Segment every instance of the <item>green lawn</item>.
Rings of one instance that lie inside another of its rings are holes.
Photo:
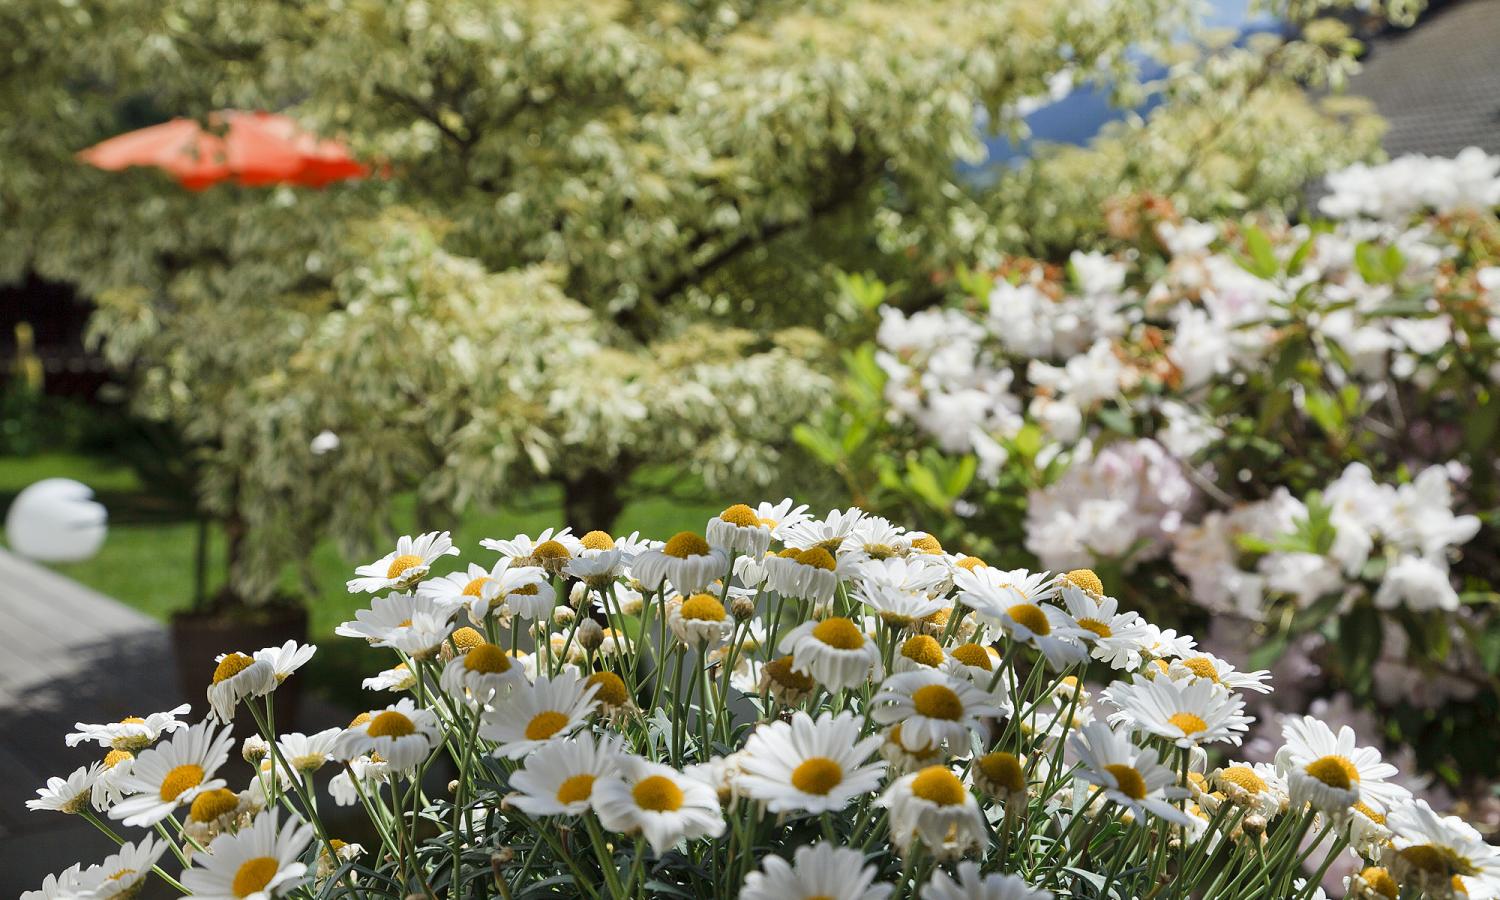
[[[191,604],[196,525],[190,521],[162,521],[149,519],[113,520],[101,552],[86,562],[53,566],[57,571],[161,620]],[[14,494],[29,484],[44,477],[69,477],[90,485],[109,508],[113,499],[125,505],[139,498],[141,488],[131,470],[103,459],[67,454],[48,454],[29,457],[0,457],[0,506],[7,506]],[[467,559],[488,563],[494,555],[479,548],[478,542],[485,537],[507,538],[561,524],[561,491],[544,487],[519,496],[513,508],[495,511],[472,510],[452,526],[455,541],[465,556],[447,561],[455,569]],[[334,627],[369,602],[367,595],[349,595],[344,586],[354,566],[370,560],[344,560],[330,541],[316,546],[312,555],[317,591],[309,600],[311,639],[328,645]],[[655,495],[628,505],[615,529],[622,534],[634,530],[664,538],[682,529],[699,530],[720,507]],[[389,662],[366,652],[321,654],[336,669],[345,682],[357,672],[366,674]],[[210,543],[210,572],[223,571],[223,536],[213,532]],[[398,504],[397,522],[409,529],[412,503]],[[285,581],[290,589],[301,587],[290,570]],[[663,484],[676,479],[658,474]]]

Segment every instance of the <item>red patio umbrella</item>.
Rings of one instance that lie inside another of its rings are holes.
[[[113,172],[137,165],[162,168],[189,190],[200,190],[229,179],[248,186],[287,184],[319,187],[335,181],[368,176],[370,168],[354,159],[341,142],[311,135],[289,117],[274,113],[226,110],[210,114],[208,130],[195,120],[182,118],[119,135],[80,152],[77,157],[93,166]]]

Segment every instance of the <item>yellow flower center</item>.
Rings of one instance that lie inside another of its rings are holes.
[[[702,536],[691,532],[684,531],[676,534],[668,540],[662,549],[663,554],[677,558],[684,559],[693,556],[701,556],[711,554],[711,547]]]
[[[683,619],[705,621],[723,622],[726,617],[726,612],[719,600],[707,593],[702,593],[693,595],[683,602],[678,613]]]
[[[371,737],[386,737],[397,738],[412,735],[416,730],[414,722],[407,716],[399,711],[387,710],[379,713],[370,720],[366,732]]]
[[[276,857],[263,856],[247,860],[238,867],[232,882],[231,891],[235,897],[243,898],[262,891],[279,872],[279,862]]]
[[[901,654],[905,657],[925,666],[936,668],[942,664],[944,657],[941,646],[934,638],[928,635],[916,635],[906,640],[901,647]]]
[[[1089,618],[1082,618],[1077,621],[1079,626],[1095,634],[1100,638],[1108,638],[1113,636],[1112,630],[1108,624],[1100,620]]]
[[[628,701],[628,694],[626,686],[621,677],[611,671],[602,671],[591,674],[585,684],[598,686],[594,696],[595,700],[611,707],[623,706]]]
[[[1219,780],[1232,784],[1249,793],[1258,794],[1265,792],[1268,788],[1267,784],[1254,770],[1247,766],[1232,766],[1221,770],[1218,774]]]
[[[532,552],[532,558],[539,561],[554,561],[567,560],[571,558],[571,553],[562,543],[556,540],[547,540],[535,546]]]
[[[580,542],[584,549],[603,551],[613,549],[616,541],[606,532],[601,530],[592,530],[581,537]]]
[[[931,535],[924,535],[914,539],[911,544],[912,548],[930,554],[939,554],[944,551],[939,541]]]
[[[1092,569],[1076,569],[1063,574],[1063,580],[1096,597],[1102,596],[1104,588],[1101,579]]]
[[[958,805],[964,802],[967,792],[962,783],[949,769],[943,766],[933,766],[922,769],[911,782],[911,790],[914,795],[939,805]]]
[[[1196,714],[1184,711],[1175,713],[1167,719],[1168,723],[1180,729],[1186,737],[1206,731],[1208,727],[1206,722]]]
[[[839,649],[850,650],[862,648],[866,641],[865,637],[850,619],[842,617],[831,617],[818,623],[812,630],[812,636],[824,644]]]
[[[963,716],[964,708],[962,701],[956,692],[942,684],[931,684],[917,689],[912,695],[913,704],[918,714],[931,718],[952,721],[957,720]]]
[[[1051,630],[1050,623],[1044,611],[1037,604],[1023,603],[1012,605],[1007,611],[1007,615],[1015,622],[1038,636],[1047,636]]]
[[[986,568],[989,565],[983,560],[976,556],[968,556],[958,561],[957,566],[971,572],[982,568]]]
[[[1378,825],[1384,825],[1386,821],[1386,817],[1382,814],[1377,812],[1373,809],[1361,801],[1358,801],[1353,804],[1353,809],[1363,815],[1368,819]]]
[[[976,764],[981,774],[988,780],[1009,793],[1022,793],[1026,787],[1023,768],[1017,756],[1003,751],[995,751],[980,757]]]
[[[974,643],[966,643],[953,648],[950,655],[965,665],[980,668],[990,672],[994,669],[990,654],[984,647]]]
[[[502,674],[509,671],[512,665],[512,661],[508,653],[498,646],[487,642],[482,642],[468,651],[464,658],[464,666],[467,671],[487,674]]]
[[[760,523],[759,518],[749,506],[744,504],[734,504],[723,511],[718,518],[722,520],[740,527],[758,527]]]
[[[1109,764],[1103,768],[1114,777],[1117,791],[1132,800],[1142,800],[1146,795],[1146,785],[1143,778],[1137,769],[1131,766],[1123,764]]]
[[[826,795],[843,781],[843,768],[837,761],[826,757],[814,756],[808,758],[794,769],[790,779],[793,786],[804,793],[816,795]]]
[[[471,580],[466,584],[462,591],[462,596],[477,597],[482,596],[483,588],[491,579],[487,576],[482,576]]]
[[[520,586],[511,591],[509,593],[513,595],[530,596],[535,596],[539,594],[539,589],[537,584],[533,583]]]
[[[684,794],[677,784],[667,777],[659,775],[652,775],[640,780],[632,789],[632,796],[637,805],[642,809],[659,812],[675,812],[683,806]]]
[[[532,718],[525,730],[525,738],[535,741],[547,740],[564,728],[568,724],[569,718],[561,712],[549,710],[538,713]]]
[[[884,544],[866,544],[863,548],[865,552],[871,559],[880,560],[892,558],[898,554],[894,547]]]
[[[134,754],[127,750],[117,749],[113,749],[108,752],[104,758],[103,764],[106,769],[111,769],[120,763],[134,758]]]
[[[1450,848],[1427,844],[1408,847],[1399,851],[1400,858],[1408,865],[1425,873],[1440,876],[1474,876],[1478,871],[1469,860],[1462,857]]]
[[[1307,774],[1328,786],[1344,790],[1349,789],[1360,780],[1357,768],[1347,758],[1337,755],[1328,755],[1308,763],[1304,770]]]
[[[798,552],[794,558],[800,564],[823,570],[832,571],[836,569],[836,562],[834,556],[826,549],[820,546],[816,546],[811,548]]]
[[[159,794],[161,800],[165,802],[175,801],[182,793],[196,787],[204,781],[205,771],[201,766],[194,764],[184,764],[171,769],[163,779]]]
[[[763,671],[768,678],[785,687],[797,690],[809,690],[816,684],[810,675],[793,669],[793,656],[787,655],[770,661],[765,664]]]
[[[351,728],[357,727],[371,721],[372,717],[372,713],[368,712],[362,712],[352,719],[349,726]]]
[[[584,773],[571,776],[565,779],[560,785],[556,793],[556,800],[562,804],[570,804],[588,800],[591,796],[593,785],[596,779],[596,775]]]
[[[1215,682],[1219,681],[1217,669],[1212,660],[1204,655],[1181,660],[1181,664],[1191,672],[1196,677],[1208,679]]]
[[[237,652],[228,654],[218,663],[212,677],[212,683],[218,684],[233,677],[251,666],[255,661],[249,656]]]
[[[193,801],[190,807],[189,814],[192,820],[199,823],[209,823],[238,809],[238,797],[234,792],[224,787],[200,793]]]
[[[1364,869],[1360,872],[1359,877],[1372,891],[1391,900],[1397,900],[1400,892],[1398,884],[1386,869],[1382,867],[1371,866]]]
[[[459,652],[465,653],[485,643],[484,636],[476,629],[468,626],[464,626],[454,631],[450,639]]]
[[[386,579],[397,579],[407,571],[411,569],[425,564],[422,557],[414,554],[404,554],[394,557],[388,567]]]
[[[146,719],[136,716],[129,716],[120,720],[119,724],[145,724]]]

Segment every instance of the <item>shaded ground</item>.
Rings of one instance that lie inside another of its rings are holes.
[[[1467,146],[1478,146],[1492,154],[1500,153],[1500,23],[1500,0],[1460,0],[1434,7],[1410,30],[1390,33],[1374,40],[1361,72],[1350,81],[1349,92],[1370,98],[1391,126],[1382,144],[1392,157],[1412,152],[1451,157]]]

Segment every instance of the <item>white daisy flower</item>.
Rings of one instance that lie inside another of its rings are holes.
[[[1268,682],[1270,675],[1268,669],[1249,672],[1238,672],[1232,664],[1206,653],[1200,653],[1171,660],[1166,669],[1166,674],[1171,680],[1200,679],[1209,681],[1234,691],[1245,690],[1266,694],[1272,692],[1273,688]]]
[[[495,580],[499,573],[510,567],[509,558],[501,558],[489,570],[475,563],[468,563],[464,571],[450,573],[423,581],[417,586],[416,595],[424,597],[430,597],[444,605],[456,608],[493,597],[496,592]]]
[[[438,599],[431,595],[418,595],[407,593],[393,593],[372,599],[371,608],[356,611],[354,620],[345,622],[336,627],[335,633],[340,636],[364,639],[373,646],[402,649],[433,650],[447,636],[447,624],[459,607],[452,602]]]
[[[495,755],[517,760],[552,742],[564,739],[583,724],[596,705],[597,686],[580,677],[575,670],[565,670],[552,677],[538,677],[531,687],[517,687],[495,701],[493,708],[485,711],[479,733],[482,737],[497,743]]]
[[[766,557],[763,562],[766,572],[766,586],[784,597],[811,600],[816,610],[826,609],[831,603],[840,580],[837,561],[833,554],[820,546],[801,550],[789,549],[776,556]]]
[[[642,833],[656,854],[661,855],[681,841],[720,835],[726,827],[715,790],[703,782],[686,776],[670,767],[632,756],[620,756],[617,761],[617,774],[597,779],[593,784],[592,805],[602,825],[611,831],[628,834]]]
[[[1069,746],[1082,763],[1075,776],[1082,781],[1104,788],[1102,796],[1139,816],[1150,814],[1172,823],[1185,826],[1191,824],[1188,815],[1169,801],[1187,798],[1189,790],[1176,786],[1176,774],[1162,763],[1156,751],[1135,746],[1123,733],[1115,731],[1103,721],[1095,721],[1083,727],[1069,739]]]
[[[352,806],[360,801],[360,791],[369,791],[366,785],[373,786],[387,782],[390,776],[390,765],[382,757],[362,755],[347,761],[347,769],[336,774],[329,781],[328,792],[338,806]]]
[[[948,651],[948,658],[944,665],[944,670],[951,674],[964,676],[987,690],[994,679],[994,673],[1001,662],[1001,655],[995,648],[970,642],[955,646]]]
[[[101,763],[102,769],[93,784],[91,802],[95,809],[102,811],[116,803],[126,795],[120,786],[123,779],[132,771],[135,759],[134,754],[125,750],[110,750]]]
[[[584,548],[582,542],[566,527],[555,532],[551,527],[539,534],[535,540],[524,534],[519,534],[510,540],[485,539],[480,542],[481,547],[500,553],[518,567],[542,567],[551,574],[561,572],[568,562],[581,554]]]
[[[882,588],[903,592],[930,595],[939,593],[950,584],[951,574],[949,567],[939,559],[925,555],[908,557],[898,557],[865,560],[854,571],[854,579],[860,587],[878,590]]]
[[[746,796],[765,802],[770,812],[781,813],[801,810],[814,813],[842,810],[854,798],[878,790],[886,764],[882,762],[867,762],[883,740],[877,735],[861,738],[861,721],[848,711],[835,716],[826,711],[815,720],[805,712],[797,711],[789,722],[779,721],[761,725],[751,733],[738,760],[740,773],[735,779],[735,788]]]
[[[278,830],[278,817],[274,811],[259,815],[249,827],[234,833],[220,834],[208,848],[209,852],[197,859],[202,862],[184,871],[180,880],[191,893],[202,900],[269,900],[286,894],[306,881],[307,866],[298,860],[312,840],[312,827],[293,818]]]
[[[921,670],[932,671],[942,670],[949,661],[940,644],[932,635],[918,634],[905,639],[897,648],[892,660],[892,671],[897,672],[908,672]]]
[[[888,625],[899,628],[910,628],[923,619],[948,607],[950,602],[944,597],[931,597],[927,593],[907,591],[876,584],[867,583],[852,595],[866,606]],[[886,562],[906,562],[903,560],[889,560]]]
[[[78,730],[66,736],[66,746],[73,747],[88,740],[108,749],[134,752],[150,746],[164,734],[188,727],[187,723],[177,717],[187,715],[190,709],[186,703],[166,712],[153,713],[143,718],[134,716],[127,717],[115,723],[94,725],[76,722],[74,726]]]
[[[350,593],[364,592],[373,593],[389,590],[403,591],[411,587],[427,575],[433,562],[445,555],[458,555],[459,551],[452,544],[450,532],[428,532],[415,538],[405,535],[398,539],[396,549],[371,564],[357,567],[355,573],[357,577],[346,582]]]
[[[792,656],[792,669],[811,676],[831,691],[857,686],[866,682],[871,676],[882,677],[883,669],[878,648],[849,618],[831,617],[818,622],[804,622],[785,635],[779,642],[778,651]]]
[[[1500,889],[1500,850],[1486,842],[1478,831],[1458,817],[1437,815],[1424,799],[1394,808],[1386,821],[1393,834],[1390,847],[1386,852],[1386,864],[1393,876],[1406,887],[1420,889],[1429,897],[1471,896],[1495,896]],[[1455,879],[1460,879],[1464,889],[1462,893],[1454,891]]]
[[[1359,801],[1379,812],[1386,813],[1409,796],[1405,789],[1387,780],[1398,772],[1395,767],[1381,761],[1380,753],[1373,748],[1356,748],[1356,734],[1346,725],[1336,734],[1326,724],[1311,716],[1289,717],[1283,724],[1284,746],[1276,753],[1276,767],[1287,781],[1291,802],[1297,806],[1310,802],[1316,809],[1329,813],[1343,813]]]
[[[733,631],[736,624],[717,597],[707,593],[698,593],[686,598],[674,598],[666,604],[667,621],[674,635],[685,644],[700,651],[718,648]]]
[[[295,640],[289,640],[281,646],[261,649],[253,654],[253,659],[269,663],[279,684],[310,660],[316,651],[316,645],[301,644]]]
[[[1020,876],[997,873],[982,876],[978,864],[971,861],[964,861],[957,866],[958,877],[956,881],[941,870],[936,870],[921,891],[921,900],[1053,900],[1054,895],[1048,891],[1032,888]]]
[[[839,556],[856,565],[868,562],[904,557],[911,548],[911,538],[903,527],[896,525],[883,517],[866,515],[852,527],[837,548]]]
[[[376,675],[363,679],[362,687],[367,690],[398,692],[408,690],[416,685],[416,674],[404,661],[389,669],[383,670]]]
[[[1228,801],[1244,808],[1251,814],[1259,815],[1268,820],[1285,811],[1289,803],[1289,794],[1284,780],[1272,765],[1264,763],[1238,763],[1217,769],[1209,777],[1210,783],[1221,792]]]
[[[777,556],[772,553],[768,553],[758,557],[753,557],[746,555],[735,556],[732,567],[733,577],[739,584],[752,589],[761,588],[766,582],[768,576],[766,561]]]
[[[1094,658],[1108,664],[1114,669],[1138,669],[1142,661],[1142,653],[1151,634],[1144,620],[1134,612],[1118,610],[1118,602],[1115,598],[1093,594],[1068,581],[1061,585],[1061,595],[1068,611],[1078,626],[1088,632],[1082,637]]]
[[[807,518],[792,524],[782,524],[776,530],[776,535],[787,547],[802,550],[819,547],[836,554],[845,539],[866,514],[858,508],[851,507],[842,511],[834,510],[821,520]]]
[[[270,662],[253,658],[242,653],[221,654],[217,659],[217,664],[206,694],[213,715],[223,722],[232,722],[238,704],[245,699],[263,696],[272,692],[278,685],[275,671]]]
[[[130,795],[109,810],[109,817],[132,827],[148,827],[164,819],[181,805],[191,803],[200,793],[224,786],[224,780],[212,776],[226,761],[233,744],[232,729],[228,727],[216,731],[213,720],[206,720],[186,730],[174,733],[170,739],[144,751],[136,757],[129,775],[119,780],[120,790]]]
[[[657,590],[666,580],[683,595],[704,592],[712,582],[728,574],[731,568],[727,551],[713,547],[702,537],[691,532],[678,532],[659,549],[648,550],[640,554],[633,563],[632,573],[647,590]]]
[[[623,575],[629,560],[622,549],[615,547],[609,549],[593,550],[585,548],[582,554],[569,561],[563,569],[563,573],[590,586],[599,587],[605,586]],[[602,532],[591,532],[590,534],[602,534]]]
[[[315,877],[320,881],[329,878],[347,864],[353,862],[365,853],[365,848],[360,844],[347,842],[337,839],[330,839],[327,846],[320,850],[316,866]],[[334,856],[330,856],[329,849],[333,850]]]
[[[279,736],[277,743],[282,756],[290,767],[300,774],[307,775],[315,772],[331,759],[334,743],[343,731],[335,726],[310,735],[299,733],[287,733]]]
[[[729,756],[716,756],[703,763],[690,764],[684,767],[683,774],[687,777],[697,780],[707,785],[715,791],[721,805],[727,805],[733,800],[735,780],[740,770],[739,766],[743,753],[736,753]]]
[[[1196,645],[1195,639],[1188,635],[1178,635],[1176,631],[1171,629],[1161,629],[1147,622],[1143,653],[1146,656],[1159,659],[1185,657],[1191,654]]]
[[[407,625],[396,629],[377,645],[393,648],[415,659],[421,660],[430,659],[438,655],[452,631],[452,611],[440,608],[430,610],[421,608],[428,600],[418,599],[418,608],[413,614]]]
[[[706,526],[705,535],[710,545],[735,553],[759,557],[766,553],[772,538],[771,527],[762,521],[755,511],[745,504],[734,504],[718,515],[709,519]]]
[[[609,616],[623,615],[630,616],[641,615],[644,599],[641,593],[622,582],[615,582],[599,590],[592,591],[594,598],[592,608],[602,614]]]
[[[956,679],[938,671],[912,671],[893,675],[885,679],[873,700],[870,715],[873,720],[884,725],[900,723],[903,746],[912,751],[938,744],[945,744],[955,756],[965,756],[970,750],[971,737],[982,727],[980,719],[1000,717],[1004,712],[987,693],[967,680]]]
[[[60,873],[47,875],[39,889],[25,892],[20,895],[20,900],[75,900],[79,895],[79,877],[81,873],[81,863],[76,863]]]
[[[396,772],[409,772],[423,761],[442,738],[440,720],[431,710],[417,708],[410,698],[403,697],[395,704],[378,711],[371,711],[367,720],[357,719],[334,740],[330,755],[339,760],[351,760],[357,757],[376,754]]]
[[[1112,723],[1126,722],[1135,730],[1165,737],[1180,747],[1187,748],[1207,743],[1224,742],[1239,745],[1253,718],[1243,715],[1244,700],[1208,680],[1175,681],[1136,674],[1130,683],[1116,682],[1103,692],[1106,698],[1121,711],[1109,717]]]
[[[1049,575],[1029,573],[1025,570],[1003,571],[990,566],[972,570],[960,569],[954,572],[955,584],[960,588],[958,600],[971,608],[985,621],[998,626],[1014,641],[1031,646],[1040,652],[1055,670],[1088,659],[1089,651],[1084,641],[1095,634],[1082,628],[1063,609],[1037,602],[1055,590]]]
[[[1360,802],[1356,802],[1347,812],[1344,830],[1352,850],[1364,859],[1379,859],[1393,834],[1387,824],[1387,816]]]
[[[525,684],[524,667],[506,651],[497,645],[486,642],[473,647],[462,655],[450,660],[445,666],[439,680],[440,687],[457,699],[487,704],[491,699],[512,687]]]
[[[769,854],[764,857],[760,869],[748,874],[738,896],[743,900],[812,900],[817,897],[832,900],[885,900],[892,891],[892,886],[873,884],[878,871],[874,865],[867,865],[861,852],[824,842],[815,845],[797,847],[790,865],[784,858]]]
[[[532,816],[581,815],[589,810],[595,782],[615,772],[622,753],[622,740],[616,735],[597,737],[586,732],[565,741],[560,741],[543,753],[532,753],[526,760],[525,767],[510,775],[510,785],[516,791],[505,798],[506,805],[515,807]]]
[[[556,590],[548,579],[544,569],[534,566],[513,566],[495,576],[496,593],[488,602],[488,610],[492,614],[499,608],[529,621],[546,621],[557,605]],[[470,616],[478,625],[484,621],[484,612],[480,611],[482,604],[470,604]]]
[[[807,512],[809,507],[805,504],[797,504],[790,498],[786,498],[775,504],[764,501],[758,504],[755,510],[756,517],[771,529],[773,537],[779,540],[785,540],[785,531],[796,527],[810,518]]]
[[[217,835],[238,824],[241,816],[252,814],[264,806],[267,797],[263,784],[258,784],[248,791],[236,792],[227,788],[218,788],[200,793],[191,804],[183,824],[185,833],[201,844],[207,844]]]
[[[158,842],[152,835],[136,843],[127,842],[101,863],[90,867],[79,875],[77,884],[82,896],[103,900],[134,897],[140,890],[145,880],[168,847],[165,841]]]
[[[77,814],[91,802],[94,786],[104,767],[97,762],[75,770],[67,777],[50,777],[44,787],[36,790],[37,798],[26,801],[26,808],[33,811],[54,811],[70,814]]]
[[[938,860],[954,860],[982,850],[988,842],[983,816],[973,795],[953,772],[945,766],[933,765],[903,776],[890,785],[876,804],[889,809],[889,823],[892,842],[903,856],[909,856],[914,841],[919,840]]]

